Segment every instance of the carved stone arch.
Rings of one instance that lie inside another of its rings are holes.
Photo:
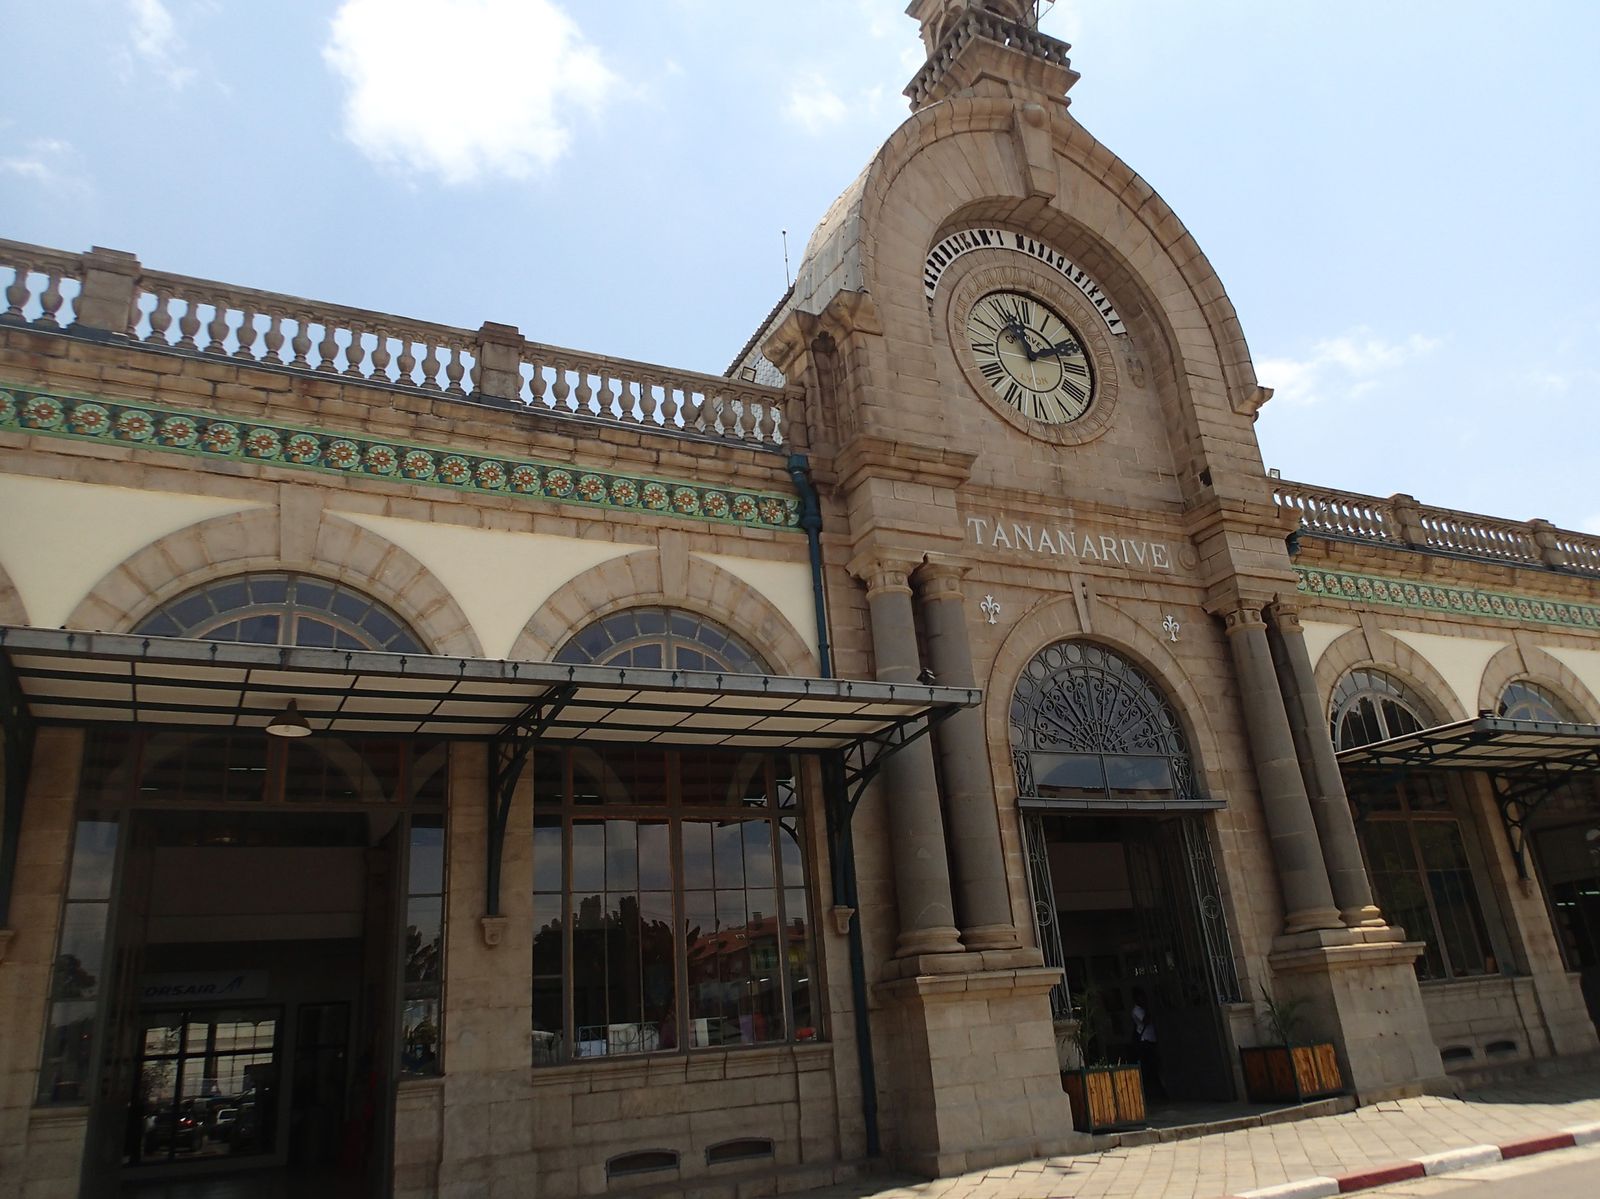
[[[778,675],[815,676],[818,672],[817,659],[798,631],[768,598],[735,575],[691,554],[683,571],[666,587],[659,550],[643,549],[600,564],[576,576],[550,596],[533,615],[513,645],[512,658],[548,661],[573,633],[596,620],[626,608],[653,606],[683,609],[711,619],[745,641]]]
[[[1511,645],[1497,653],[1486,666],[1480,686],[1478,705],[1480,711],[1495,711],[1506,686],[1515,680],[1526,680],[1554,695],[1582,722],[1600,722],[1600,702],[1570,669],[1553,656],[1535,646]]]
[[[402,618],[432,652],[443,656],[482,657],[482,647],[466,616],[442,583],[411,555],[379,535],[331,513],[323,513],[314,538],[303,539],[304,551],[288,557],[283,553],[278,509],[263,508],[216,518],[185,527],[144,547],[104,576],[74,610],[68,627],[120,632],[131,629],[153,611],[184,592],[215,580],[256,571],[297,571],[341,583],[372,596]]]
[[[19,592],[8,573],[0,565],[0,624],[22,626],[29,625],[28,613]]]
[[[1166,261],[1168,278],[1145,277],[1164,311],[1190,306],[1203,322],[1216,351],[1218,369],[1234,402],[1252,412],[1258,401],[1258,385],[1240,321],[1215,271],[1178,217],[1148,183],[1067,114],[1046,112],[1053,149],[1059,158],[1078,167],[1091,186],[1072,192],[1073,210],[1081,226],[1129,230],[1120,267],[1138,278],[1131,263]],[[834,237],[867,231],[893,248],[890,231],[908,243],[900,251],[914,250],[917,272],[933,229],[904,228],[906,212],[928,211],[921,205],[895,207],[895,222],[883,220],[883,208],[892,204],[894,187],[916,156],[942,140],[977,131],[989,138],[1014,129],[1020,107],[1008,98],[969,96],[944,100],[914,114],[882,147],[855,190],[853,220],[836,222]],[[884,295],[886,257],[876,244],[853,264],[847,247],[840,283]],[[1016,208],[1016,196],[1027,196],[1030,189],[1021,185],[1021,164],[1002,157],[1019,172],[1014,194],[1002,198]],[[972,161],[995,162],[997,157],[980,151]],[[859,272],[859,282],[850,283],[851,265]],[[969,194],[968,202],[987,198]],[[957,174],[970,176],[970,166]]]
[[[1424,657],[1410,646],[1382,631],[1356,628],[1338,638],[1329,646],[1316,666],[1315,674],[1324,728],[1329,728],[1333,690],[1350,670],[1367,667],[1382,671],[1405,683],[1432,710],[1421,715],[1440,724],[1468,718],[1472,714],[1464,711],[1452,687]]]

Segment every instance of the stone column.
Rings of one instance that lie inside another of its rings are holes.
[[[1320,841],[1334,900],[1347,927],[1382,927],[1386,923],[1374,900],[1325,715],[1318,697],[1313,668],[1296,607],[1279,601],[1267,609],[1271,620],[1269,636],[1287,712]]]
[[[1013,922],[992,779],[981,710],[969,707],[956,713],[941,724],[936,733],[954,872],[954,892],[964,946],[970,951],[1017,948],[1021,940]],[[965,568],[931,560],[917,570],[916,579],[932,671],[937,685],[966,688],[976,687],[961,584]]]
[[[1258,607],[1247,604],[1225,614],[1225,626],[1241,694],[1248,735],[1285,908],[1285,934],[1344,927],[1333,896],[1268,643],[1264,619]]]
[[[888,808],[899,923],[896,957],[962,951],[955,921],[943,824],[930,742],[924,738],[890,756],[880,775]],[[865,582],[877,680],[888,683],[916,683],[920,668],[909,582],[910,562],[872,559],[853,563],[850,571]]]

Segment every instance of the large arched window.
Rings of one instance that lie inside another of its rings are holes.
[[[136,627],[136,634],[235,642],[422,654],[427,652],[419,639],[396,614],[368,596],[347,586],[295,573],[272,572],[226,578],[202,585],[164,604]]]
[[[770,673],[758,655],[739,638],[709,620],[686,611],[654,607],[625,609],[596,621],[573,635],[555,655],[555,661],[564,663],[758,674]]]
[[[1425,702],[1407,685],[1390,675],[1376,669],[1359,669],[1348,672],[1335,688],[1332,705],[1332,736],[1337,749],[1344,750],[1409,734],[1435,723]]]
[[[788,753],[608,744],[539,749],[533,754],[534,832],[533,1061],[544,1066],[588,1058],[817,1040],[821,1034],[805,840],[796,760]],[[557,662],[766,674],[760,657],[739,638],[704,617],[654,606],[615,612],[577,631],[556,655]]]
[[[1195,800],[1189,748],[1176,714],[1152,680],[1137,665],[1102,645],[1073,641],[1049,646],[1028,663],[1013,695],[1009,722],[1019,797],[1073,802],[1086,806],[1123,806],[1147,800]]]
[[[1426,946],[1416,968],[1423,979],[1442,979],[1494,973],[1497,967],[1469,857],[1465,829],[1456,812],[1453,783],[1442,773],[1413,768],[1397,775],[1346,777],[1346,790],[1359,815],[1360,840],[1374,891],[1386,916]],[[1344,750],[1404,736],[1438,723],[1428,702],[1405,682],[1379,669],[1365,668],[1349,671],[1335,687],[1331,705],[1331,731],[1336,748]]]
[[[1501,718],[1547,723],[1576,723],[1577,719],[1567,705],[1548,690],[1525,679],[1511,681],[1501,693],[1496,712]]]

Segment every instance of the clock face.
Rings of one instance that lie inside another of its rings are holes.
[[[1073,422],[1088,412],[1095,398],[1095,379],[1086,348],[1076,331],[1052,309],[1031,296],[1013,291],[992,291],[976,300],[966,319],[966,335],[979,372],[997,397],[1026,418],[1057,425]]]

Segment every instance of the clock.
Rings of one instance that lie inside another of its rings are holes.
[[[979,375],[995,397],[1025,418],[1051,425],[1063,425],[1079,419],[1089,412],[1095,398],[1095,374],[1083,339],[1067,320],[1042,300],[1018,290],[995,290],[979,298],[967,310],[964,333]]]

